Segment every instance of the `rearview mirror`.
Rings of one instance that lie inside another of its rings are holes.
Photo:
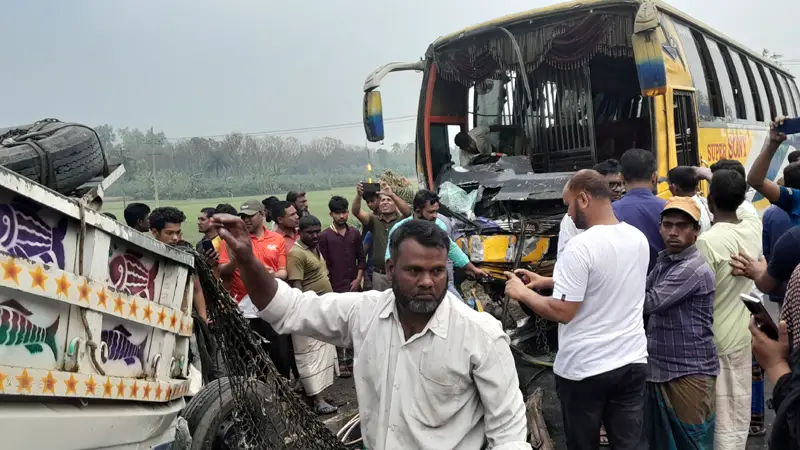
[[[378,142],[384,140],[384,126],[382,112],[381,93],[375,89],[371,91],[365,92],[364,99],[363,119],[367,140],[371,142]]]

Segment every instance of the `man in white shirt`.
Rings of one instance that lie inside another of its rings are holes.
[[[393,289],[382,291],[318,294],[293,289],[273,276],[253,257],[248,233],[240,218],[229,216],[214,216],[220,234],[234,253],[246,287],[262,318],[282,334],[300,334],[354,350],[354,376],[365,447],[371,450],[395,449],[478,450],[487,442],[493,450],[532,450],[527,442],[526,412],[507,336],[496,319],[487,314],[477,312],[447,292],[446,264],[449,239],[443,230],[428,221],[412,220],[396,229],[392,236],[390,259],[386,266]]]
[[[595,165],[593,169],[602,175],[612,191],[612,202],[616,201],[622,198],[625,188],[624,180],[621,173],[621,169],[619,161],[612,159],[608,159]],[[568,214],[565,214],[562,219],[558,239],[557,256],[560,256],[568,241],[582,231],[577,228]]]
[[[610,445],[616,449],[638,449],[643,430],[643,414],[647,368],[647,344],[643,322],[643,312],[649,252],[649,245],[643,233],[632,226],[618,221],[611,207],[612,193],[602,175],[592,170],[581,170],[574,175],[564,190],[564,201],[568,206],[568,212],[577,227],[586,230],[570,240],[556,263],[553,279],[524,270],[514,274],[507,272],[506,295],[519,301],[546,319],[559,322],[559,348],[554,367],[558,395],[561,403],[568,450],[596,450],[599,444],[601,423],[605,424]],[[552,297],[541,296],[531,289],[553,289]],[[516,275],[522,276],[527,282],[527,287]]]

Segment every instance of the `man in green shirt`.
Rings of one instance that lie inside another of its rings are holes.
[[[390,259],[390,254],[391,236],[396,229],[405,222],[415,219],[433,222],[441,229],[446,232],[448,231],[445,223],[438,218],[439,203],[439,199],[438,195],[426,189],[422,189],[417,192],[413,200],[413,215],[397,222],[390,230],[387,239],[387,248],[385,252],[385,260]],[[485,278],[491,276],[476,266],[469,260],[469,258],[454,241],[450,239],[448,254],[448,258],[456,268],[462,268],[467,272],[478,278]],[[448,279],[448,290],[452,291],[460,300],[461,297],[454,285],[454,280]]]
[[[357,184],[357,194],[351,207],[351,211],[364,227],[364,234],[371,231],[373,240],[372,250],[374,270],[372,283],[374,290],[381,291],[391,289],[391,284],[386,276],[385,257],[388,244],[389,231],[403,218],[411,216],[411,212],[407,203],[394,193],[387,183],[381,182],[382,189],[379,193],[379,203],[377,215],[362,210],[361,206],[364,190],[362,183]]]
[[[319,252],[318,246],[321,223],[315,216],[307,215],[299,221],[300,238],[288,252],[287,259],[287,280],[292,286],[304,292],[311,291],[319,295],[333,292],[325,261]],[[336,349],[333,345],[305,336],[292,335],[292,339],[298,371],[306,395],[313,398],[315,412],[320,415],[335,413],[338,408],[326,402],[321,393],[334,383],[334,366],[336,362]]]
[[[714,340],[720,361],[720,373],[716,382],[716,422],[714,443],[721,448],[745,448],[750,422],[752,364],[751,339],[748,327],[750,315],[740,298],[740,294],[749,294],[754,288],[753,282],[745,277],[733,276],[730,256],[743,252],[756,256],[761,254],[762,223],[759,217],[743,208],[747,186],[745,179],[737,170],[721,169],[714,173],[711,180],[708,203],[715,222],[710,229],[699,236],[696,246],[715,274],[716,284],[713,325]]]

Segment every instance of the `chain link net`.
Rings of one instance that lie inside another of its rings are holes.
[[[201,255],[191,249],[195,257],[195,266],[206,301],[208,316],[214,324],[212,333],[218,345],[231,388],[233,408],[227,421],[232,424],[225,436],[225,444],[229,449],[266,450],[276,449],[307,450],[345,450],[346,448],[317,417],[304,400],[294,393],[291,386],[278,372],[273,363],[261,346],[261,337],[251,330],[247,321],[239,312],[237,304],[215,276],[212,270]]]

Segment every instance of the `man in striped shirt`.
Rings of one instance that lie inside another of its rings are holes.
[[[659,254],[647,280],[644,312],[649,318],[647,327],[648,349],[648,377],[645,413],[645,427],[649,445],[652,450],[669,449],[669,443],[677,444],[677,448],[712,448],[715,428],[715,384],[720,368],[713,336],[714,303],[716,287],[714,273],[695,245],[700,231],[701,211],[692,197],[671,197],[662,211],[659,228],[665,247]]]

